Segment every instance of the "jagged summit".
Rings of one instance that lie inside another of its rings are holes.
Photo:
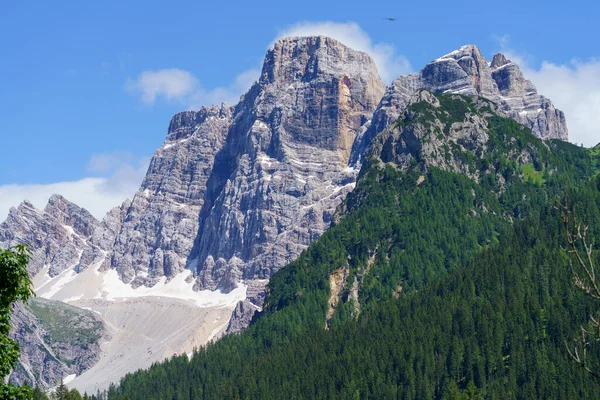
[[[498,53],[494,55],[494,56],[490,66],[491,66],[492,70],[506,65],[512,63],[512,61],[508,60],[504,54],[502,53]]]
[[[143,183],[130,205],[110,213],[110,222],[101,235],[93,235],[93,248],[84,250],[82,266],[97,263],[117,270],[124,281],[151,286],[162,276],[170,278],[190,267],[200,278],[198,287],[231,289],[239,279],[268,278],[273,271],[294,258],[328,227],[330,215],[351,187],[356,172],[347,169],[353,142],[377,105],[385,89],[373,61],[367,54],[350,49],[334,39],[317,36],[279,39],[266,53],[261,77],[233,108],[223,104],[179,113],[172,118],[167,139],[154,155]],[[102,244],[95,238],[101,236]]]
[[[431,62],[437,62],[446,60],[450,59],[459,60],[465,57],[472,58],[478,60],[485,60],[480,50],[477,46],[472,44],[468,44],[463,46],[440,57]]]
[[[11,208],[8,217],[0,226],[0,247],[5,248],[23,243],[28,244],[33,253],[27,269],[33,277],[43,268],[47,268],[49,276],[56,276],[66,269],[75,267],[78,263],[83,248],[88,245],[90,237],[98,224],[97,220],[86,210],[69,201],[63,197],[55,194],[49,200],[44,210],[39,210],[30,202],[26,200],[21,203],[18,208]]]
[[[52,216],[59,222],[64,225],[72,227],[77,233],[87,237],[91,236],[99,221],[95,218],[85,209],[69,201],[61,195],[55,194],[50,197],[50,198],[43,212]]]
[[[335,75],[349,75],[350,70],[364,84],[380,80],[375,64],[369,55],[363,52],[353,50],[337,40],[324,36],[307,36],[305,37],[288,37],[277,40],[268,50],[264,60],[261,76],[261,83],[281,82],[287,84],[299,81],[305,82],[320,77]],[[372,99],[373,103],[378,103],[379,99]]]
[[[550,100],[538,94],[536,88],[530,81],[526,80],[517,64],[509,60],[501,53],[497,54],[490,64],[482,55],[480,50],[475,45],[466,45],[427,64],[421,71],[397,78],[387,90],[375,112],[369,129],[356,145],[364,150],[374,136],[399,117],[413,94],[420,90],[426,90],[436,93],[440,92],[482,96],[498,104],[503,111],[512,118],[531,129],[541,139],[568,139],[568,131],[564,113],[554,107]],[[360,158],[353,160],[358,163]],[[355,154],[363,154],[359,151]]]

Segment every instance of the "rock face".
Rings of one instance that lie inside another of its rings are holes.
[[[480,170],[470,169],[468,164],[461,155],[464,151],[481,158],[487,151],[488,133],[488,117],[496,115],[507,117],[496,104],[479,97],[472,97],[471,103],[459,95],[448,95],[448,100],[460,105],[465,116],[457,121],[447,121],[442,112],[438,112],[441,106],[440,99],[430,92],[424,90],[418,92],[410,98],[408,106],[400,116],[402,123],[390,125],[375,137],[366,153],[369,163],[376,163],[381,168],[388,164],[397,169],[407,169],[418,159],[424,168],[432,166],[440,169],[464,174],[475,179],[479,178]],[[422,109],[426,103],[429,108],[428,112],[413,109],[411,105],[420,105]]]
[[[222,146],[231,122],[231,109],[223,105],[221,107],[203,108],[196,112],[192,111],[180,113],[173,117],[165,143],[154,154],[144,181],[131,202],[127,202],[118,209],[113,210],[102,223],[99,231],[94,233],[92,246],[84,251],[85,257],[82,264],[86,266],[96,262],[106,268],[115,268],[125,282],[130,282],[135,286],[143,285],[152,286],[162,276],[173,277],[184,269],[198,230],[198,215],[203,204],[207,181],[212,169],[216,154]]]
[[[500,92],[500,101],[489,98],[499,103],[501,107],[509,116],[525,126],[529,127],[536,134],[543,139],[555,139],[568,140],[568,131],[565,117],[563,112],[555,108],[550,100],[538,94],[534,85],[524,77],[517,64],[507,59],[501,52],[494,56],[491,66],[492,77]]]
[[[8,379],[15,384],[34,383],[44,388],[51,387],[63,377],[73,374],[79,374],[92,366],[100,356],[100,342],[106,333],[103,323],[93,312],[73,307],[61,302],[37,298],[32,298],[28,304],[17,304],[11,318],[12,325],[11,338],[22,344],[20,359],[15,369]]]
[[[568,139],[568,132],[563,112],[555,108],[550,100],[538,94],[533,84],[525,79],[517,64],[513,63],[500,53],[496,54],[491,63],[485,60],[478,48],[472,45],[467,45],[429,63],[419,72],[397,78],[387,90],[374,114],[370,128],[356,145],[358,149],[354,152],[358,158],[362,154],[374,136],[397,119],[415,93],[421,90],[468,95],[478,95],[497,103],[502,111],[515,120],[531,129],[536,135],[543,139]]]
[[[18,208],[11,208],[8,217],[0,226],[0,247],[5,248],[23,243],[28,244],[33,253],[28,268],[31,276],[35,275],[45,267],[49,268],[48,273],[52,278],[65,270],[77,266],[83,250],[89,245],[91,236],[98,224],[97,220],[87,211],[70,202],[59,195],[53,195],[43,211],[37,209],[28,201],[23,202]]]
[[[349,49],[335,40],[323,37],[283,39],[275,43],[266,56],[260,79],[242,99],[234,111],[232,124],[223,147],[217,155],[213,172],[208,181],[204,204],[200,216],[200,227],[190,259],[198,268],[198,287],[229,290],[240,280],[268,279],[275,270],[294,259],[329,226],[333,212],[353,186],[357,171],[348,168],[353,142],[379,101],[385,88],[369,55]]]

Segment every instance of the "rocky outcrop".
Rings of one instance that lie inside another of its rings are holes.
[[[225,333],[234,333],[239,332],[249,326],[253,317],[256,312],[261,310],[261,307],[258,306],[253,302],[248,299],[243,300],[245,301],[240,301],[236,306],[233,312]]]
[[[10,319],[13,326],[10,337],[21,344],[21,352],[19,362],[8,379],[15,384],[36,384],[44,388],[52,387],[62,378],[68,375],[81,373],[91,367],[100,358],[100,341],[106,335],[104,326],[100,318],[90,311],[80,309],[60,302],[37,298],[33,298],[26,304],[17,304]]]
[[[104,271],[111,267],[111,257],[115,240],[120,232],[124,220],[131,205],[131,201],[126,199],[120,207],[115,207],[108,212],[91,235],[88,245],[83,249],[78,268],[79,271],[82,271],[95,263],[100,271]]]
[[[70,202],[59,195],[53,195],[44,210],[38,210],[28,201],[23,202],[19,207],[11,209],[7,218],[0,226],[0,248],[7,248],[19,244],[27,244],[32,252],[28,270],[31,276],[35,275],[45,267],[49,268],[47,273],[52,277],[69,268],[73,268],[78,265],[83,249],[89,245],[90,238],[98,222],[88,211]]]
[[[491,63],[485,60],[477,46],[467,45],[431,62],[418,72],[397,78],[387,90],[374,114],[369,130],[356,142],[355,159],[353,160],[356,164],[374,136],[395,121],[406,107],[411,97],[421,89],[436,93],[450,93],[483,97],[494,102],[509,116],[532,130],[534,134],[543,139],[568,139],[568,131],[564,113],[554,107],[550,100],[538,94],[534,85],[524,77],[517,64],[513,63],[500,53],[495,55]]]
[[[538,94],[536,88],[530,81],[526,80],[517,64],[507,59],[501,52],[494,56],[490,69],[493,79],[497,86],[500,93],[500,100],[495,100],[509,116],[529,128],[542,139],[556,139],[567,140],[569,136],[565,117],[563,112],[555,108],[550,100]]]
[[[506,180],[516,178],[526,182],[529,178],[522,172],[525,165],[535,165],[536,173],[540,174],[547,167],[543,157],[550,152],[551,147],[543,141],[531,137],[531,131],[511,120],[498,105],[482,97],[450,94],[433,94],[427,91],[419,91],[410,99],[407,107],[401,114],[396,123],[390,125],[374,138],[365,156],[367,169],[374,167],[381,169],[391,167],[395,169],[419,171],[425,173],[432,167],[446,171],[463,174],[478,182],[494,180],[499,188],[498,196],[504,189]],[[417,186],[423,182],[424,175],[415,178]],[[496,163],[492,160],[498,159],[498,153],[504,158],[504,162]],[[510,161],[510,168],[505,165],[505,161]],[[490,140],[491,132],[496,136]]]

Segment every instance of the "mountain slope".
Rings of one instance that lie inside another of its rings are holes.
[[[469,388],[491,398],[573,397],[593,398],[597,387],[589,377],[573,368],[564,351],[564,342],[572,337],[594,306],[570,285],[568,261],[560,249],[562,230],[556,205],[565,186],[577,203],[585,204],[596,237],[598,233],[600,190],[593,152],[558,141],[542,142],[486,99],[419,92],[399,119],[376,137],[368,152],[356,187],[340,209],[339,221],[296,260],[273,275],[263,311],[246,332],[225,338],[195,354],[189,362],[182,356],[123,379],[119,387],[109,391],[109,398],[281,398],[346,398],[359,397],[442,398]]]

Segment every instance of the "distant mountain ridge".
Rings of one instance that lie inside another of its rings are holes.
[[[166,141],[154,154],[144,181],[132,200],[110,211],[102,221],[97,221],[84,210],[55,195],[43,214],[27,202],[12,210],[6,222],[0,225],[0,246],[6,247],[21,242],[29,243],[35,253],[30,269],[32,275],[46,268],[51,278],[70,268],[80,272],[90,268],[101,271],[115,270],[122,281],[134,287],[152,286],[163,278],[170,280],[189,269],[193,273],[185,280],[197,290],[207,289],[228,292],[240,285],[246,286],[246,299],[238,304],[229,327],[230,332],[246,327],[254,312],[262,308],[267,281],[279,268],[294,260],[331,225],[336,209],[353,189],[366,151],[374,137],[398,119],[414,95],[421,90],[482,96],[496,103],[500,111],[528,127],[540,138],[567,140],[568,133],[564,116],[525,79],[517,65],[498,53],[490,64],[475,46],[465,46],[428,64],[422,71],[398,78],[386,89],[378,74],[375,64],[367,54],[353,50],[331,38],[318,36],[279,39],[267,52],[260,78],[234,107],[224,105],[176,114],[171,121]]]

